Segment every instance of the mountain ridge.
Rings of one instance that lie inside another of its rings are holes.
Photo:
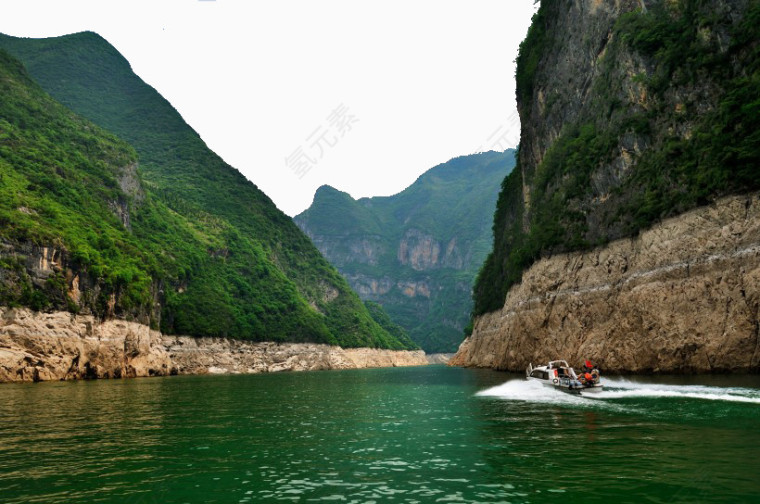
[[[89,32],[49,39],[22,39],[0,35],[0,46],[21,57],[35,81],[66,105],[128,142],[134,150],[130,181],[123,188],[138,191],[150,204],[130,206],[126,195],[115,197],[117,203],[124,199],[122,217],[131,217],[129,233],[143,251],[144,263],[123,274],[122,284],[141,277],[138,297],[145,308],[140,314],[123,304],[129,299],[111,288],[115,300],[103,302],[130,316],[138,316],[160,326],[163,333],[246,338],[262,341],[313,341],[350,346],[401,348],[414,345],[409,341],[402,342],[380,327],[342,277],[324,260],[305,235],[253,184],[211,151],[165,99],[133,73],[127,61],[99,35]],[[99,264],[101,247],[96,240],[72,255],[67,252],[79,230],[69,229],[60,257],[67,258],[63,268],[72,280],[81,269],[98,286],[103,272]],[[9,244],[16,256],[24,251],[50,248],[46,242],[34,241]],[[25,152],[5,151],[19,159],[35,154],[32,145]],[[50,182],[68,184],[59,174]],[[17,128],[24,129],[24,116],[19,116]],[[102,316],[107,310],[88,304]],[[56,305],[66,307],[65,295]],[[44,162],[54,164],[54,155]]]
[[[347,193],[326,185],[317,189],[311,207],[293,218],[326,257],[337,267],[363,299],[380,303],[396,323],[400,325],[428,352],[450,352],[456,348],[468,323],[471,282],[491,243],[489,225],[500,181],[514,163],[514,150],[501,153],[494,151],[467,156],[460,156],[434,166],[418,177],[412,185],[393,195],[354,199]]]

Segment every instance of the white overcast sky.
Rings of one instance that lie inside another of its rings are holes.
[[[135,73],[167,98],[212,149],[260,187],[286,213],[293,216],[310,206],[316,188],[326,183],[357,197],[395,194],[405,188],[426,170],[457,155],[516,146],[520,130],[515,111],[514,60],[536,7],[533,0],[383,0],[129,0],[1,0],[0,32],[15,36],[46,37],[88,30],[101,34],[129,60]]]

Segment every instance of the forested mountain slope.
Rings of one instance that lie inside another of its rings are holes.
[[[347,194],[328,186],[321,187],[316,193],[311,207],[295,218],[296,223],[309,235],[320,250],[345,276],[362,298],[380,303],[397,323],[406,329],[412,338],[428,352],[453,352],[462,340],[463,332],[469,321],[472,282],[492,242],[490,224],[501,181],[514,165],[514,150],[491,152],[458,157],[428,170],[405,190],[393,196],[355,199]]]
[[[9,54],[3,54],[4,89],[0,112],[2,141],[2,177],[0,189],[9,196],[3,199],[3,303],[28,305],[36,309],[88,310],[102,317],[114,316],[132,318],[160,327],[164,333],[230,337],[270,341],[312,341],[354,346],[401,348],[414,344],[401,342],[379,326],[339,273],[325,260],[307,238],[257,187],[211,152],[166,100],[132,73],[127,61],[103,39],[91,32],[50,39],[18,39],[1,35],[0,46],[22,59],[32,77]],[[55,98],[89,120],[83,120],[56,102]]]

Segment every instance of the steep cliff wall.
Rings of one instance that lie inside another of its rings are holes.
[[[760,111],[760,5],[756,0],[676,0],[664,2],[646,0],[576,1],[544,0],[516,59],[517,98],[522,130],[517,167],[504,181],[494,217],[494,245],[475,283],[474,333],[461,347],[452,363],[514,370],[551,358],[591,358],[610,371],[757,371],[757,191],[760,187],[760,144],[757,133]]]
[[[511,289],[501,310],[478,317],[472,333],[449,364],[521,371],[529,364],[562,358],[576,364],[587,358],[607,371],[630,372],[760,372],[760,192],[749,195],[722,199],[716,203],[667,220],[633,239],[623,239],[590,251],[558,255],[538,261],[523,275],[522,282]]]
[[[19,242],[0,238],[0,306],[28,306],[39,311],[51,311],[67,309],[73,313],[97,316],[102,319],[117,316],[156,326],[160,324],[161,306],[158,301],[160,282],[149,282],[146,289],[150,294],[148,299],[138,305],[130,305],[123,299],[132,294],[128,285],[107,283],[104,279],[90,273],[89,269],[80,265],[60,240],[53,240],[47,245],[38,245],[30,241]],[[127,312],[125,305],[130,306]]]
[[[519,281],[523,271],[541,256],[590,248],[637,233],[663,219],[711,202],[720,197],[760,189],[760,145],[755,127],[760,119],[760,2],[744,0],[697,1],[583,0],[575,1],[543,0],[517,58],[517,99],[521,122],[521,136],[517,167],[504,182],[494,218],[494,246],[475,284],[475,315],[501,308],[509,287]]]
[[[428,363],[423,351],[398,351],[364,348],[343,349],[335,346],[304,343],[261,343],[219,338],[199,338],[184,336],[167,336],[142,324],[120,320],[101,321],[89,315],[76,315],[65,312],[42,313],[23,308],[12,309],[0,307],[0,382],[162,376],[177,374],[248,373],[424,365]]]

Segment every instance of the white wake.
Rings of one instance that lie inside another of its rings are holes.
[[[605,389],[595,398],[602,399],[650,398],[673,398],[736,402],[745,403],[760,404],[760,389],[737,387],[723,387],[696,385],[676,385],[632,382],[621,378],[604,379]],[[587,397],[594,398],[590,393]]]
[[[701,400],[724,401],[743,403],[760,404],[760,389],[737,387],[724,387],[693,385],[677,385],[633,382],[622,378],[603,378],[604,391],[587,393],[581,396],[568,394],[543,385],[539,382],[522,379],[515,379],[479,392],[476,396],[498,398],[506,400],[542,403],[580,405],[589,400],[600,401],[634,398],[671,398]]]
[[[483,397],[492,397],[509,400],[530,402],[557,403],[563,403],[577,404],[584,400],[578,395],[568,394],[543,385],[539,382],[522,379],[515,379],[479,392],[475,395]]]

